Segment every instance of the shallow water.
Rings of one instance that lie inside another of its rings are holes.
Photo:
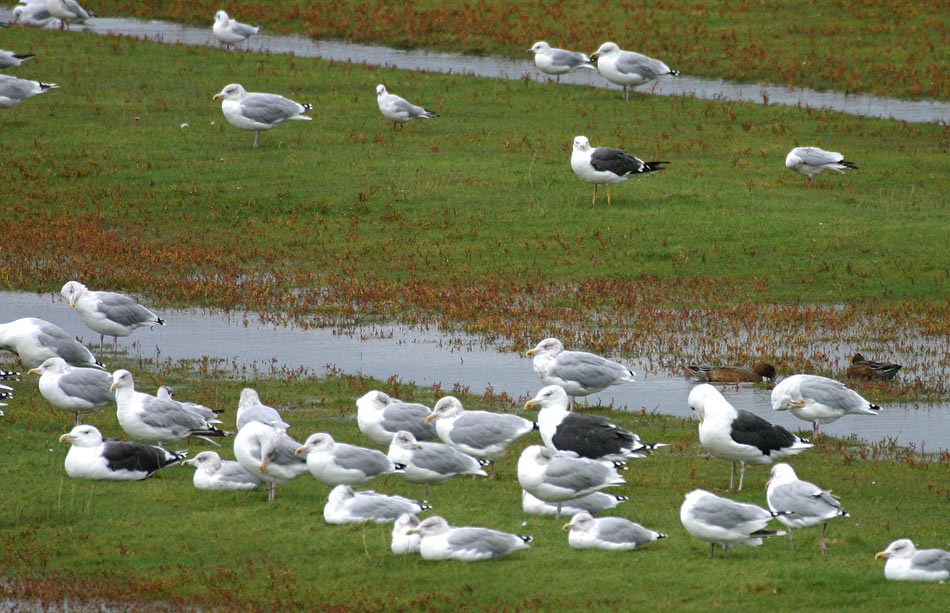
[[[950,102],[924,100],[916,101],[861,94],[846,94],[834,91],[821,91],[762,83],[740,83],[682,75],[676,78],[664,77],[637,90],[660,95],[680,95],[708,99],[716,99],[820,108],[871,117],[890,118],[912,122],[950,122]],[[322,41],[296,35],[274,35],[263,33],[251,37],[249,45],[250,50],[294,54],[301,57],[313,57],[405,69],[512,79],[547,80],[548,76],[538,72],[528,51],[522,59],[413,50],[407,51],[380,46],[337,41]],[[145,21],[127,18],[97,18],[72,28],[105,34],[119,34],[162,42],[204,45],[218,45],[211,32],[211,19],[205,28],[155,20]],[[562,83],[620,89],[606,80],[595,70],[581,70],[561,76]],[[12,19],[8,10],[0,8],[0,21]]]
[[[533,373],[530,359],[514,353],[496,351],[473,337],[395,325],[383,325],[352,328],[343,333],[329,329],[301,329],[260,323],[257,315],[189,310],[161,310],[167,326],[139,330],[119,342],[133,357],[182,359],[218,358],[237,368],[255,369],[266,375],[274,370],[303,368],[322,375],[328,366],[385,380],[391,377],[425,386],[437,384],[449,392],[456,383],[479,395],[489,387],[496,393],[505,392],[515,399],[530,397],[542,386]],[[852,434],[871,442],[893,437],[901,445],[913,444],[929,451],[950,449],[950,407],[939,405],[919,408],[888,404],[879,416],[847,416],[821,429],[831,435],[845,437]],[[687,396],[695,381],[666,374],[646,374],[646,364],[623,360],[638,373],[637,381],[587,397],[587,403],[613,404],[616,408],[688,416]],[[0,292],[0,324],[24,317],[38,317],[54,323],[83,340],[96,353],[98,339],[58,295]],[[722,386],[722,392],[731,403],[791,429],[811,430],[809,425],[784,412],[772,412],[769,399],[770,391],[761,387]],[[30,385],[28,376],[24,382],[12,384],[16,387]],[[16,397],[6,411],[15,411]],[[107,354],[101,358],[108,365]]]

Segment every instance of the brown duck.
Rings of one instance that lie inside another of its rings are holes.
[[[716,366],[689,364],[685,367],[688,374],[696,376],[702,381],[715,382],[761,382],[765,380],[774,380],[777,371],[771,364],[759,362],[751,369],[732,366]]]
[[[861,353],[855,353],[852,359],[852,364],[847,369],[846,373],[848,378],[857,378],[871,380],[875,379],[888,380],[894,378],[897,373],[903,366],[892,362],[868,360]]]

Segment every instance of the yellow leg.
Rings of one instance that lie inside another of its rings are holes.
[[[611,205],[611,199],[610,190],[610,186],[608,185],[606,189],[607,191],[608,206],[609,205]]]
[[[592,198],[592,204],[593,206],[596,202],[597,193],[598,189],[598,185],[596,183],[594,186],[593,200]]]

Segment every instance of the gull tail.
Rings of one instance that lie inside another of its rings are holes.
[[[13,54],[13,57],[22,60],[26,60],[35,57],[35,54]]]
[[[783,536],[787,534],[787,532],[782,530],[768,530],[764,529],[762,530],[758,530],[754,532],[749,535],[751,537],[758,537],[756,538],[779,536]]]
[[[427,109],[423,108],[424,114],[420,116],[427,119],[439,117],[438,112]]]
[[[44,90],[55,88],[59,88],[60,86],[54,83],[50,83],[38,82],[41,89]]]
[[[668,74],[672,76],[679,76],[679,74],[680,74],[678,70],[670,69],[670,72],[666,74]]]
[[[849,161],[845,160],[841,160],[840,162],[837,162],[847,168],[852,169],[858,169],[859,167],[853,163]]]
[[[642,172],[646,172],[661,171],[666,169],[661,165],[671,163],[668,161],[651,161],[644,163],[644,168]]]
[[[514,535],[516,536],[520,539],[526,544],[530,543],[534,540],[533,536],[521,535]]]

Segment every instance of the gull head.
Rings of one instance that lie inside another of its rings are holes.
[[[889,544],[887,548],[883,551],[879,552],[874,556],[876,560],[893,557],[898,559],[903,558],[911,558],[916,551],[916,547],[910,539],[905,538],[896,540]]]
[[[798,479],[796,474],[792,466],[783,462],[781,463],[776,463],[771,469],[769,482],[777,486],[797,481]]]
[[[222,10],[218,10],[215,15],[215,22],[225,24],[226,24],[230,21],[228,14]]]
[[[80,425],[75,427],[68,433],[64,434],[59,438],[59,442],[64,443],[70,443],[79,447],[94,447],[100,445],[103,441],[102,436],[98,429],[90,425]]]
[[[199,469],[204,469],[214,473],[222,467],[222,461],[220,455],[213,451],[203,451],[192,458],[182,462],[181,465],[188,465],[193,466]]]
[[[110,387],[110,391],[114,391],[117,389],[134,389],[134,382],[132,374],[127,370],[121,369],[113,372],[113,382]]]
[[[75,307],[75,303],[81,294],[87,291],[87,287],[77,281],[70,281],[65,284],[61,290],[61,295],[68,300],[71,307]]]
[[[587,151],[591,149],[590,144],[588,138],[585,136],[576,136],[573,142],[573,149],[579,151]]]
[[[427,518],[421,522],[417,526],[406,531],[406,534],[419,534],[423,536],[428,536],[441,534],[450,531],[450,526],[444,518],[436,515]]]
[[[549,52],[551,48],[547,42],[543,41],[539,41],[534,43],[532,47],[528,50],[536,54]]]
[[[542,409],[550,407],[554,407],[567,410],[569,399],[565,390],[560,385],[550,385],[541,389],[535,396],[524,404],[524,409],[531,409],[540,406]]]
[[[796,170],[805,163],[796,153],[794,149],[787,154],[785,162],[786,167],[791,170]]]
[[[382,84],[378,84],[376,90],[378,96],[380,96],[384,95],[388,93],[386,87]]]
[[[38,367],[31,369],[27,374],[39,374],[41,375],[46,373],[55,374],[64,374],[67,370],[67,365],[64,359],[59,357],[51,357],[46,360]]]
[[[595,528],[596,524],[595,520],[589,513],[581,512],[572,516],[571,521],[563,526],[563,530],[569,530],[576,529],[583,532],[591,530]]]
[[[620,49],[616,43],[610,42],[605,42],[600,46],[596,52],[590,55],[591,60],[596,60],[599,56],[611,55],[619,53]]]
[[[241,84],[229,84],[220,92],[213,97],[214,100],[221,98],[221,99],[233,101],[239,101],[244,98],[247,92]]]
[[[458,416],[464,412],[464,408],[461,402],[455,396],[445,396],[439,400],[433,408],[432,412],[424,418],[424,423],[429,423],[440,418],[448,418]]]
[[[332,450],[335,444],[333,437],[329,434],[325,433],[314,433],[307,438],[304,444],[295,450],[296,453],[325,452]]]

